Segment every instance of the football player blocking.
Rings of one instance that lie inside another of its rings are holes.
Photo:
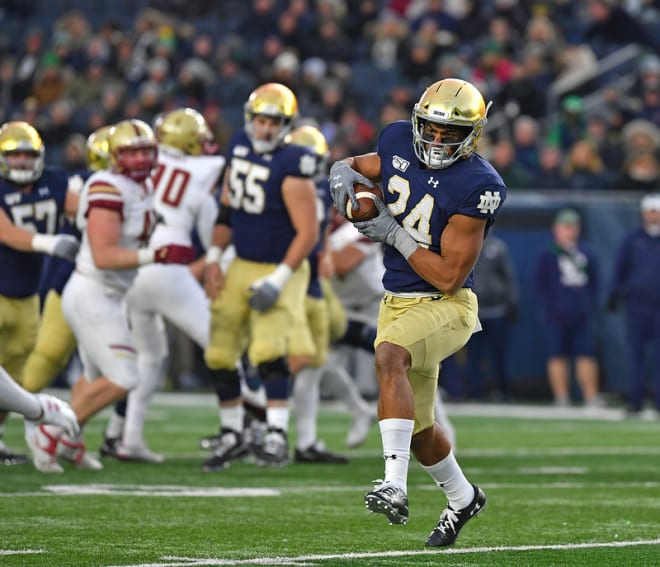
[[[375,359],[379,388],[379,419],[385,467],[383,480],[364,496],[365,505],[372,512],[385,515],[391,524],[405,524],[408,519],[407,476],[411,452],[445,495],[448,503],[426,541],[427,546],[440,547],[451,545],[465,524],[485,508],[486,494],[466,478],[453,453],[449,439],[433,419],[439,363],[465,345],[474,331],[479,329],[476,295],[472,292],[472,270],[480,251],[482,242],[506,196],[506,188],[497,171],[475,151],[485,125],[488,107],[479,91],[467,81],[446,78],[429,86],[414,107],[410,121],[400,121],[387,125],[380,134],[377,152],[349,157],[332,165],[330,176],[331,195],[339,211],[345,213],[347,197],[357,209],[354,183],[382,186],[383,200],[375,200],[379,214],[372,219],[353,223],[362,234],[384,244],[384,297],[380,307],[375,344]]]

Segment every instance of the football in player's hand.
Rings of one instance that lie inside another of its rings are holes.
[[[383,195],[381,189],[376,185],[372,187],[359,183],[354,183],[354,189],[359,205],[359,209],[353,209],[350,198],[347,198],[346,205],[346,216],[350,221],[355,222],[369,220],[378,216],[378,209],[374,199],[383,199]]]

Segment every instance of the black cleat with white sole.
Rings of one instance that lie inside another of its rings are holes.
[[[446,547],[454,543],[460,531],[467,522],[481,512],[485,507],[487,500],[485,493],[478,487],[473,485],[475,495],[471,503],[466,507],[460,510],[453,510],[449,504],[442,513],[438,523],[426,540],[426,545],[433,547]]]

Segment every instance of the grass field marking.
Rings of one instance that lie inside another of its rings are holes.
[[[62,496],[75,495],[119,495],[142,496],[161,496],[172,497],[176,496],[191,497],[272,497],[281,495],[281,490],[270,488],[254,488],[238,487],[234,488],[214,487],[198,487],[174,485],[86,484],[74,484],[72,485],[47,485],[42,487],[43,490]]]
[[[255,488],[241,487],[226,488],[220,487],[200,487],[180,485],[83,484],[73,484],[69,485],[43,485],[42,491],[26,492],[0,492],[0,498],[59,496],[103,496],[192,497],[275,497],[285,494],[308,493],[309,491],[330,493],[363,492],[369,488],[364,485],[353,485],[285,486],[276,488],[266,487]],[[513,489],[517,490],[564,489],[604,488],[608,489],[617,488],[625,489],[636,488],[660,488],[660,481],[595,482],[554,481],[552,482],[484,482],[479,484],[485,489]],[[409,487],[415,490],[439,491],[435,485],[427,484],[414,484]]]
[[[292,566],[313,565],[319,562],[334,560],[348,560],[387,558],[432,555],[460,555],[476,553],[516,552],[525,551],[567,550],[605,548],[619,548],[652,545],[660,545],[660,538],[649,540],[600,542],[595,542],[572,544],[505,546],[462,548],[452,548],[441,550],[420,550],[338,554],[308,555],[293,557],[265,557],[241,560],[164,556],[158,563],[147,563],[111,567],[189,567],[239,565],[269,565]]]
[[[46,553],[46,550],[35,550],[31,549],[17,550],[10,550],[0,549],[0,556],[17,555],[41,554]]]

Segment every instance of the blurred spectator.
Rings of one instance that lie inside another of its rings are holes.
[[[68,73],[63,69],[59,65],[55,60],[48,58],[39,69],[34,78],[34,85],[32,90],[32,94],[42,108],[49,105],[65,94],[70,79]]]
[[[522,115],[515,119],[513,126],[513,140],[515,152],[515,161],[525,172],[527,177],[532,179],[537,177],[539,173],[539,164],[540,128],[538,122],[530,116]]]
[[[12,99],[14,103],[19,103],[32,93],[32,86],[44,49],[44,41],[43,32],[39,29],[34,28],[28,30],[24,42],[24,51],[20,52],[17,58],[12,88]]]
[[[564,408],[570,404],[570,362],[574,360],[576,377],[581,389],[585,405],[599,405],[598,388],[598,366],[595,356],[595,320],[599,282],[599,276],[597,259],[589,247],[580,241],[581,223],[578,213],[572,209],[563,209],[556,214],[552,229],[552,242],[537,256],[534,278],[540,313],[540,321],[545,343],[547,372],[555,404]]]
[[[570,148],[576,141],[586,138],[586,119],[583,99],[576,95],[569,95],[562,100],[561,107],[557,121],[550,126],[547,136],[547,142],[565,149]]]
[[[540,167],[538,176],[531,181],[530,188],[535,189],[560,189],[564,187],[564,181],[562,173],[563,165],[563,155],[559,147],[555,145],[546,144],[541,150],[539,155]]]
[[[87,137],[79,133],[74,133],[67,137],[64,144],[64,154],[62,163],[62,167],[70,174],[84,174],[88,173],[87,158]]]
[[[532,187],[533,182],[525,171],[517,162],[515,158],[515,148],[513,142],[508,139],[501,139],[492,146],[489,155],[489,159],[502,178],[509,189],[522,189]]]
[[[654,191],[660,189],[660,164],[658,160],[658,156],[654,153],[646,151],[644,152],[636,152],[629,155],[623,165],[620,178],[616,185],[616,189],[630,190],[648,192]]]
[[[647,393],[646,383],[647,355],[651,355],[651,375],[654,392],[653,401],[656,419],[660,410],[660,271],[658,267],[660,263],[660,193],[648,193],[642,200],[640,206],[641,226],[628,233],[623,239],[618,248],[611,291],[607,307],[614,311],[621,303],[625,305],[626,311],[629,381],[628,405],[629,415],[639,416]]]
[[[586,138],[593,146],[602,160],[605,167],[608,172],[617,173],[619,172],[625,156],[621,149],[621,132],[610,127],[609,113],[605,111],[599,111],[588,115],[586,126]]]
[[[571,189],[592,189],[603,190],[612,188],[614,179],[612,175],[607,171],[601,158],[590,141],[583,139],[575,142],[569,149],[566,160],[562,170],[563,182],[564,187]]]
[[[617,49],[632,43],[642,44],[656,51],[660,50],[660,41],[648,31],[646,27],[624,9],[617,0],[589,0],[587,4],[590,20],[590,24],[584,35],[584,39],[591,45],[598,56],[603,57]]]
[[[474,269],[474,284],[473,289],[479,300],[478,316],[483,330],[473,334],[467,345],[467,356],[466,373],[470,398],[482,400],[486,395],[497,400],[510,400],[509,359],[509,339],[511,326],[517,319],[519,302],[517,276],[509,250],[505,242],[494,235],[492,230],[484,241],[481,253]]]
[[[647,120],[641,119],[637,119],[627,123],[624,127],[621,134],[624,156],[642,152],[648,152],[657,153],[660,149],[660,128]]]

